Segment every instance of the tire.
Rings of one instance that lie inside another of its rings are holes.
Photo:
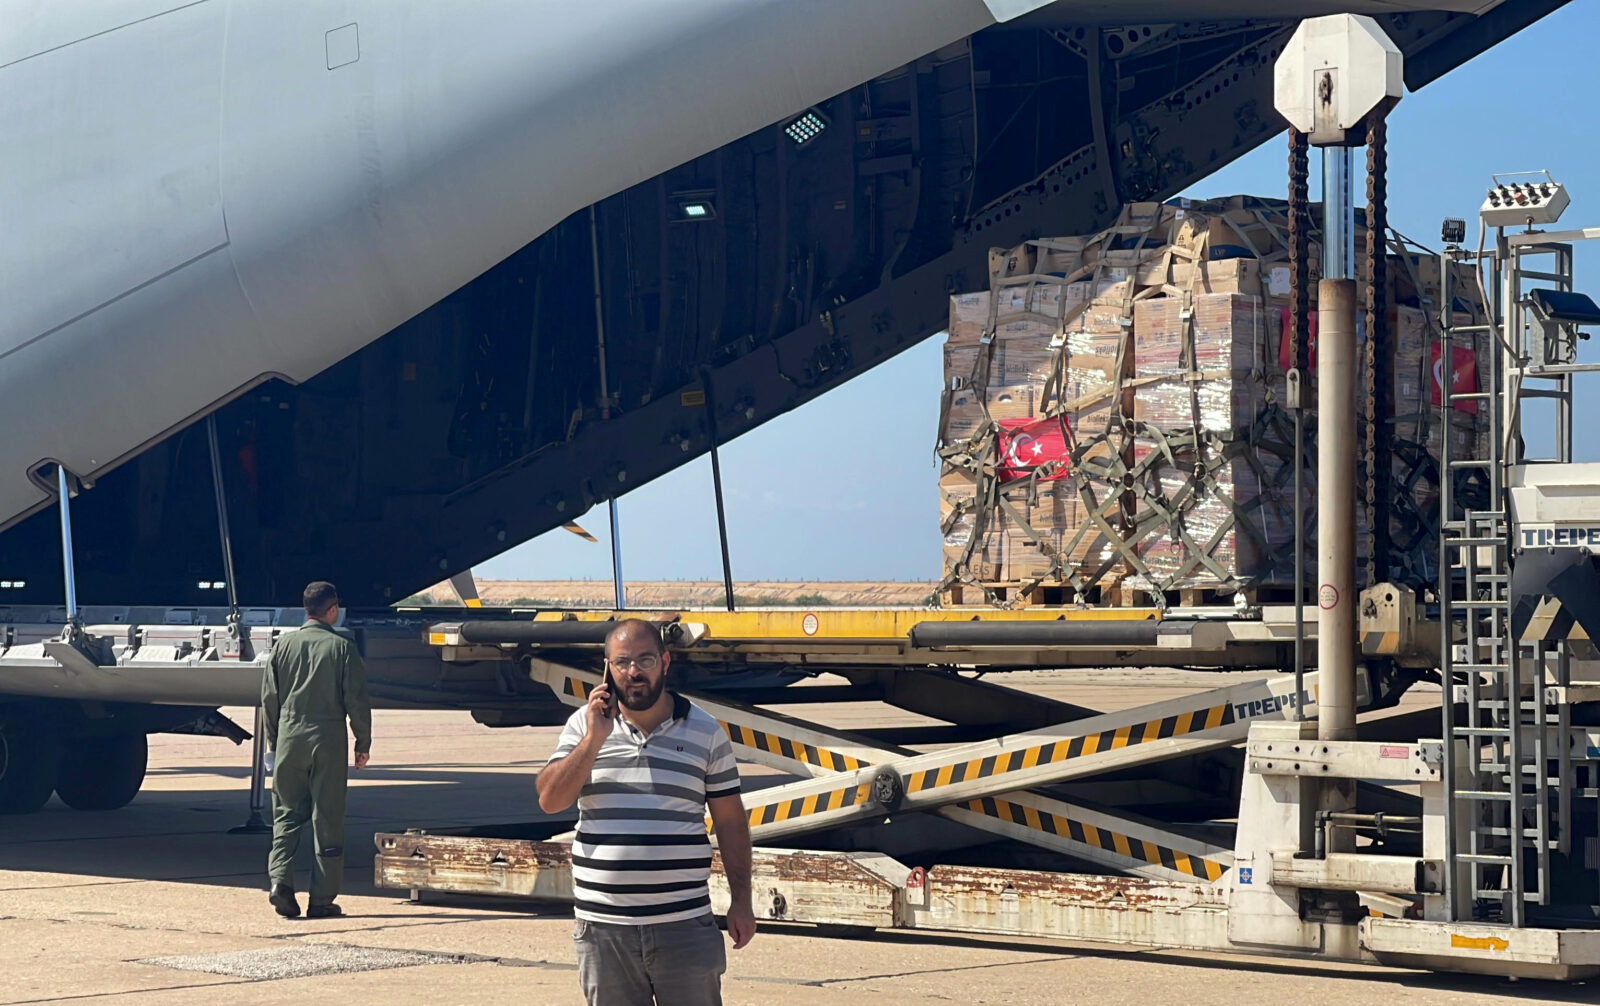
[[[138,794],[146,774],[148,751],[146,735],[140,733],[87,738],[73,741],[65,748],[60,759],[54,787],[56,795],[72,809],[87,811],[115,810],[127,805]]]
[[[0,712],[0,815],[28,814],[38,811],[48,802],[56,779],[60,748],[56,733],[49,728],[30,723],[19,714]]]

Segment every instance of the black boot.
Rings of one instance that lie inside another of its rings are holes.
[[[324,904],[310,904],[306,913],[307,919],[338,917],[342,915],[342,911],[337,904],[331,902]]]
[[[269,895],[269,901],[279,915],[285,918],[296,918],[302,913],[294,889],[288,884],[280,883],[273,886]]]

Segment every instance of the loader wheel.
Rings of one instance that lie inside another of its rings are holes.
[[[37,811],[47,803],[54,785],[60,748],[56,733],[46,726],[31,723],[19,714],[0,710],[0,815],[30,814]]]
[[[75,740],[68,744],[61,757],[55,781],[55,792],[65,804],[76,810],[101,811],[118,809],[129,803],[139,792],[146,774],[148,750],[146,735],[139,733]]]

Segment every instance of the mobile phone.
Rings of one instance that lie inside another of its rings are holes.
[[[607,714],[608,718],[615,718],[617,711],[619,698],[616,684],[612,676],[610,667],[608,662],[604,671],[604,683],[608,689]]]

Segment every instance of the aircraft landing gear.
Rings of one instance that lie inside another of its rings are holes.
[[[77,810],[115,810],[127,805],[139,792],[146,773],[148,750],[146,737],[142,732],[72,740],[63,750],[54,783],[54,791],[66,805]]]
[[[16,711],[0,707],[0,815],[33,813],[45,805],[56,785],[60,750],[59,737],[51,725],[31,722]]]

